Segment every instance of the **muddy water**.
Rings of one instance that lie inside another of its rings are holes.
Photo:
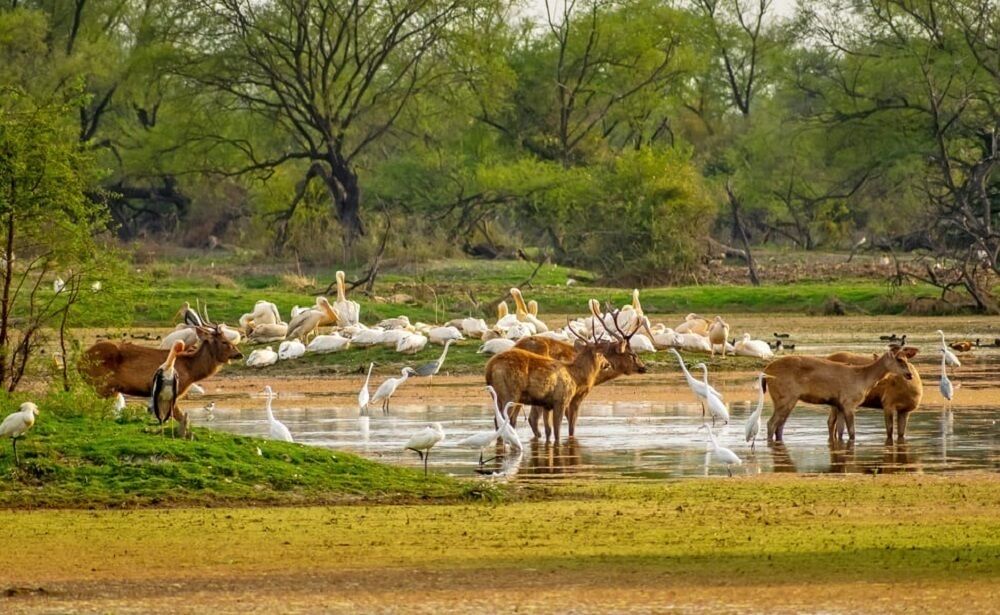
[[[196,424],[239,434],[267,436],[267,425],[258,391],[268,382],[279,392],[274,411],[301,443],[350,451],[391,463],[418,466],[417,454],[401,450],[409,435],[430,422],[441,422],[448,437],[431,454],[430,467],[435,471],[467,476],[483,471],[503,472],[523,480],[565,476],[650,479],[725,474],[727,469],[706,462],[706,433],[698,430],[702,411],[685,386],[672,354],[644,355],[655,373],[620,380],[595,389],[584,405],[576,437],[557,447],[533,440],[523,420],[518,429],[525,446],[523,454],[488,463],[482,471],[478,466],[478,453],[454,446],[463,437],[493,427],[480,376],[436,377],[433,382],[412,381],[400,389],[389,416],[374,411],[370,417],[359,417],[355,402],[360,379],[274,378],[263,372],[248,378],[221,379],[208,389],[217,408],[211,417],[199,408],[204,400],[187,402]],[[886,346],[879,336],[908,333],[908,344],[922,349],[915,361],[924,380],[925,392],[922,408],[911,416],[906,444],[885,445],[882,411],[862,410],[858,417],[856,443],[831,447],[827,440],[825,408],[799,405],[786,425],[784,445],[769,446],[760,438],[755,452],[744,442],[743,425],[757,399],[750,386],[757,368],[714,372],[711,377],[730,405],[732,422],[715,430],[719,443],[734,450],[745,462],[735,473],[797,472],[804,473],[959,472],[969,470],[1000,471],[1000,347],[986,347],[1000,336],[1000,320],[971,316],[941,318],[764,316],[730,316],[735,336],[746,330],[763,339],[774,339],[773,333],[787,333],[796,353],[821,355],[840,350],[875,353]],[[946,410],[938,391],[940,363],[938,327],[946,331],[949,341],[980,338],[985,346],[960,356],[964,364],[948,374],[957,387],[951,412]],[[766,422],[772,408],[768,398],[763,415]],[[372,390],[387,374],[375,374]],[[677,317],[657,319],[671,324]]]

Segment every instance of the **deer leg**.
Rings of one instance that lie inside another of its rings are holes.
[[[546,439],[546,443],[550,442],[552,437],[553,432],[552,423],[552,411],[548,409],[543,409],[543,417],[545,432]]]
[[[541,434],[538,423],[541,415],[541,412],[537,406],[532,406],[528,416],[528,423],[534,435],[534,438],[540,438]]]
[[[835,407],[831,406],[829,412],[827,421],[828,427],[828,440],[832,442],[835,438],[835,432],[837,428],[838,420],[838,412]]]
[[[845,407],[844,410],[844,415],[850,441],[854,441],[856,437],[855,426],[855,406],[849,409]]]
[[[910,414],[910,410],[897,410],[896,414],[897,418],[897,423],[898,441],[902,442],[905,438],[905,432],[907,427]]]
[[[888,407],[884,409],[884,419],[886,431],[886,444],[892,444],[894,439],[893,437],[894,425],[896,413],[893,408]]]
[[[775,403],[775,408],[768,422],[768,442],[774,441],[781,442],[783,438],[783,428],[788,416],[794,407],[795,401],[789,402],[787,401],[777,402],[772,395],[772,399]]]
[[[554,443],[558,446],[560,443],[560,430],[564,415],[567,409],[562,403],[554,407],[552,411],[552,428],[554,439]]]

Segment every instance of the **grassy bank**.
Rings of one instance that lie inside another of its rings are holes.
[[[123,418],[113,418],[110,403],[81,394],[55,394],[40,402],[41,413],[33,430],[19,443],[20,467],[15,466],[9,442],[4,440],[0,452],[0,507],[110,507],[144,505],[296,504],[372,500],[402,501],[426,498],[437,499],[492,496],[479,491],[490,487],[431,474],[426,480],[421,472],[377,463],[353,455],[307,446],[231,435],[197,428],[194,441],[171,438],[169,428],[163,437],[142,406],[130,406]],[[6,415],[13,402],[2,404]]]
[[[379,611],[404,605],[415,612],[493,605],[496,611],[606,611],[720,608],[724,611],[844,611],[989,610],[1000,575],[1000,541],[994,517],[1000,498],[995,475],[968,475],[951,478],[916,476],[842,477],[758,477],[742,480],[690,480],[663,484],[594,486],[582,484],[556,488],[543,499],[492,504],[405,506],[141,511],[88,513],[68,511],[0,512],[0,567],[11,572],[11,582],[52,590],[29,604],[53,607],[67,594],[114,611],[118,600],[147,608],[206,607],[247,599],[292,610]]]
[[[909,286],[893,289],[883,283],[866,280],[845,280],[834,283],[811,282],[757,287],[743,286],[692,286],[643,289],[642,300],[647,313],[805,312],[823,314],[834,297],[847,306],[848,311],[875,314],[900,314],[916,296],[937,296],[931,287]],[[388,272],[378,278],[373,299],[354,292],[351,297],[361,303],[363,319],[368,323],[405,313],[413,320],[440,322],[466,315],[488,316],[478,308],[500,298],[511,286],[522,284],[534,272],[533,264],[521,262],[446,261],[417,269]],[[204,269],[163,263],[144,269],[138,276],[143,282],[133,294],[135,326],[162,326],[176,322],[172,319],[182,302],[200,300],[208,304],[212,320],[233,323],[259,299],[273,301],[286,316],[294,305],[312,305],[316,294],[325,289],[328,281],[232,271],[230,275],[205,275]],[[630,289],[593,287],[584,282],[566,287],[567,279],[589,280],[588,274],[545,265],[524,292],[541,303],[542,314],[581,314],[591,296],[620,305],[630,300]],[[77,312],[74,326],[101,327],[110,321],[99,309]],[[412,300],[397,304],[384,301],[404,295]]]

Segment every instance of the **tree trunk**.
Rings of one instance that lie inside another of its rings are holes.
[[[0,388],[5,382],[7,377],[9,336],[9,326],[11,307],[11,300],[10,296],[13,273],[15,230],[15,219],[13,209],[8,216],[8,225],[4,249],[4,256],[6,263],[3,273],[3,285],[2,298],[0,298]]]
[[[345,260],[350,260],[352,249],[357,239],[365,234],[365,229],[360,216],[361,200],[361,192],[357,177],[348,164],[335,157],[331,162],[331,176],[326,179],[330,191],[336,205],[336,213],[343,230],[344,240]]]
[[[731,185],[727,182],[726,190],[729,200],[733,219],[734,233],[740,240],[743,245],[749,275],[752,285],[756,286],[760,286],[760,282],[747,234],[740,215],[740,203],[738,198],[732,189]]]

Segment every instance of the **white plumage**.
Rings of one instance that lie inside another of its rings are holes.
[[[702,399],[706,396],[706,389],[704,383],[697,380],[690,374],[680,354],[674,348],[669,350],[675,355],[679,362],[685,378],[689,387],[696,396]],[[707,390],[721,399],[721,394],[710,385]]]
[[[708,406],[709,413],[712,417],[714,424],[717,419],[721,420],[727,425],[729,421],[729,412],[727,407],[720,397],[710,393],[714,390],[708,383],[708,371],[707,367],[704,363],[700,363],[695,366],[703,370],[703,382],[705,390],[711,392],[703,398]]]
[[[330,335],[319,335],[314,338],[305,349],[312,353],[327,353],[338,352],[347,349],[351,343],[351,339],[335,334]]]
[[[755,441],[757,436],[761,429],[761,418],[764,405],[765,397],[763,386],[763,380],[768,377],[765,373],[760,373],[757,378],[758,398],[757,406],[748,418],[745,427],[745,441],[751,443],[751,450],[755,450]]]
[[[947,374],[947,369],[946,365],[947,361],[947,355],[942,354],[941,371],[941,375],[939,385],[939,389],[943,398],[950,403],[953,399],[954,388],[952,383]]]
[[[418,333],[414,333],[400,338],[395,347],[396,351],[405,354],[415,354],[422,350],[428,343],[428,337]]]
[[[269,425],[269,434],[271,439],[288,442],[294,442],[293,438],[289,429],[282,423],[275,418],[272,409],[272,401],[274,394],[270,386],[265,386],[266,406],[265,406],[267,418]]]
[[[279,346],[278,354],[279,360],[287,360],[299,358],[305,354],[306,348],[304,344],[299,340],[287,340],[282,342]]]
[[[750,333],[745,333],[741,341],[737,341],[734,348],[735,352],[738,356],[747,356],[765,359],[772,359],[774,354],[768,343],[760,340],[752,340]]]
[[[358,397],[358,401],[359,411],[363,414],[367,411],[370,399],[369,387],[369,383],[374,363],[370,363],[365,380],[364,381],[363,386],[359,392]]]
[[[629,341],[629,345],[632,351],[638,354],[647,353],[655,353],[656,349],[649,337],[641,333],[635,333]]]
[[[957,357],[948,347],[946,343],[945,336],[942,330],[938,330],[935,332],[941,336],[941,351],[948,366],[957,367],[961,367],[961,362]]]
[[[37,405],[32,402],[25,402],[20,405],[19,410],[7,416],[0,425],[0,438],[11,438],[14,455],[15,459],[15,463],[19,465],[19,459],[16,448],[16,443],[17,439],[23,436],[35,423],[35,419],[39,412]]]
[[[126,407],[126,401],[122,393],[117,393],[114,405],[114,410],[115,416],[120,416]]]
[[[384,335],[384,330],[378,327],[360,330],[352,336],[351,341],[352,345],[359,347],[367,347],[379,344],[383,341]]]
[[[53,289],[56,294],[60,293],[64,290],[66,285],[65,281],[62,278],[58,277],[53,281]]]
[[[502,410],[499,408],[497,395],[495,389],[491,386],[487,384],[487,389],[492,398],[493,402],[494,417],[495,425],[499,425],[500,435],[506,445],[511,447],[519,451],[523,449],[521,441],[515,429],[509,422],[509,416],[510,407],[516,404],[514,401],[508,402]]]
[[[354,301],[348,300],[346,297],[345,275],[343,271],[337,271],[336,276],[338,297],[333,306],[333,310],[336,315],[337,324],[342,327],[357,324],[360,318],[360,304]]]
[[[403,449],[416,451],[420,456],[424,463],[425,477],[427,474],[427,463],[431,449],[445,438],[445,434],[440,423],[435,423],[415,433],[409,438]]]
[[[399,387],[405,382],[410,375],[414,374],[414,369],[405,366],[402,370],[402,376],[397,378],[388,378],[379,386],[369,402],[371,404],[382,402],[383,412],[387,413],[389,409],[389,400]]]
[[[503,338],[497,338],[486,341],[477,351],[478,354],[484,354],[495,355],[509,350],[515,346],[515,341]]]
[[[427,333],[427,337],[431,343],[442,345],[449,341],[456,341],[464,339],[462,332],[457,328],[453,326],[432,327]]]
[[[706,422],[698,429],[706,429],[709,437],[711,458],[717,463],[725,465],[729,476],[732,476],[732,465],[738,466],[742,465],[742,460],[731,450],[725,447],[719,445],[712,431],[711,427]]]
[[[270,345],[262,349],[257,349],[251,352],[246,361],[246,366],[258,368],[274,365],[278,360],[278,355]]]
[[[461,319],[461,328],[465,335],[472,337],[479,338],[489,329],[484,319],[470,318]]]

